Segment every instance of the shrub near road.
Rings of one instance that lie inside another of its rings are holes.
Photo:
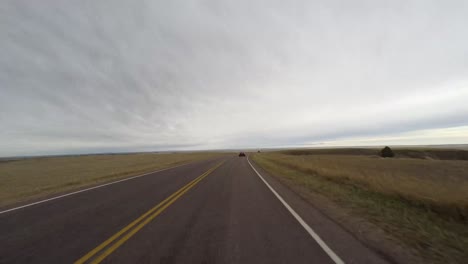
[[[310,191],[327,197],[344,208],[350,209],[352,213],[368,219],[404,244],[419,251],[423,257],[431,262],[448,263],[464,263],[468,257],[468,162],[456,160],[431,160],[400,158],[387,159],[374,156],[332,155],[300,155],[296,152],[292,155],[284,154],[290,151],[256,154],[252,157],[256,163],[293,189],[305,188]]]

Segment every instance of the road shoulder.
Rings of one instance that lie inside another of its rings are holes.
[[[67,190],[50,193],[39,194],[34,197],[21,200],[4,206],[0,206],[0,214],[6,213],[20,209],[48,202],[81,193],[104,187],[111,185],[125,182],[131,180],[137,179],[143,177],[154,175],[160,172],[171,170],[186,166],[206,163],[223,159],[219,157],[214,158],[196,161],[191,161],[179,164],[159,168],[151,171],[140,173],[130,173],[127,175],[107,179],[97,182],[83,185]]]
[[[313,229],[324,239],[326,243],[332,247],[334,251],[348,263],[422,263],[420,259],[386,235],[384,231],[367,221],[350,214],[350,212],[334,203],[322,195],[318,194],[297,186],[290,186],[279,178],[269,173],[250,159],[251,163],[262,176]]]

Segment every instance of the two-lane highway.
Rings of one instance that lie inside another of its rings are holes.
[[[340,259],[333,259],[298,221],[259,177],[245,158],[232,157],[194,163],[114,184],[28,207],[0,214],[0,263],[194,263],[339,263]]]

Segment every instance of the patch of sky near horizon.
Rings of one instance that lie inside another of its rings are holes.
[[[304,147],[338,147],[361,146],[379,146],[379,147],[387,145],[392,146],[404,146],[409,145],[422,146],[426,146],[430,145],[436,147],[438,146],[443,147],[450,147],[456,149],[463,149],[468,150],[468,144],[460,144],[460,142],[467,142],[468,138],[468,126],[463,126],[461,127],[449,128],[431,129],[419,130],[399,133],[367,137],[356,137],[344,138],[327,142],[310,142],[301,145]]]
[[[0,156],[94,152],[201,149],[302,145],[324,142],[331,144],[350,139],[364,142],[387,138],[393,134],[393,143],[422,144],[468,143],[466,132],[468,120],[468,36],[465,32],[468,21],[468,1],[166,1],[58,1],[6,0],[0,6]],[[459,135],[448,138],[439,132],[445,129]],[[420,135],[417,131],[429,131],[431,138]]]

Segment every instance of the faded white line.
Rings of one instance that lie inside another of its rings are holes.
[[[130,180],[141,177],[146,176],[150,174],[156,173],[184,166],[192,163],[193,162],[188,162],[190,163],[187,163],[171,167],[154,171],[139,175],[128,178],[123,179],[104,184],[73,192],[42,200],[28,204],[21,206],[9,209],[2,211],[0,211],[0,215],[1,214],[9,212],[39,204],[47,202],[65,197],[84,192],[99,188],[118,183]]]
[[[251,167],[260,178],[273,193],[294,217],[310,235],[326,253],[336,264],[344,264],[343,260],[341,260],[337,254],[330,248],[328,246],[318,235],[291,207],[270,185],[261,175],[254,167],[251,163],[248,157],[247,158],[248,163]]]

